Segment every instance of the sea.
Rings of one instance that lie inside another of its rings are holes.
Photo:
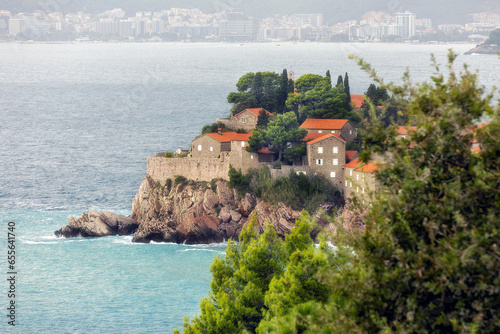
[[[459,54],[455,69],[460,70],[465,63],[479,74],[479,82],[489,90],[499,83],[500,58],[495,55],[462,55],[475,45],[468,44],[426,45],[403,44],[251,43],[129,43],[50,44],[2,43],[0,49],[0,333],[172,333],[173,328],[181,328],[184,315],[192,317],[199,312],[199,300],[208,294],[211,279],[210,266],[215,256],[224,256],[225,244],[189,245],[162,243],[138,244],[131,242],[131,236],[61,239],[54,237],[54,231],[67,223],[70,216],[78,216],[89,210],[108,210],[127,215],[131,214],[131,202],[145,175],[147,157],[159,152],[187,148],[203,126],[229,114],[228,93],[235,90],[238,78],[248,72],[289,70],[297,78],[306,73],[324,74],[330,69],[334,83],[338,75],[349,74],[351,94],[363,94],[373,80],[347,55],[354,54],[366,60],[385,81],[399,83],[407,68],[414,83],[427,81],[435,71],[430,58],[433,53],[442,70],[446,70],[447,53],[452,49]],[[15,258],[8,258],[8,250],[15,250]]]

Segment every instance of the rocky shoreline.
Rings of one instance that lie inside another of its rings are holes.
[[[496,45],[488,44],[482,44],[478,45],[474,48],[464,53],[464,54],[468,55],[473,54],[497,54],[500,50],[500,46]]]
[[[228,187],[227,181],[221,180],[213,183],[184,180],[176,184],[168,184],[162,185],[146,175],[133,201],[132,208],[132,216],[128,217],[107,211],[100,213],[92,210],[87,214],[83,213],[80,218],[70,217],[68,224],[55,231],[55,235],[59,237],[97,237],[115,235],[133,235],[133,242],[148,243],[152,241],[159,242],[168,242],[192,244],[201,244],[223,242],[231,238],[236,240],[244,224],[255,215],[257,225],[262,232],[268,223],[273,225],[279,235],[283,237],[294,227],[296,221],[300,216],[300,212],[280,203],[267,203],[248,193],[239,197],[237,191]],[[319,225],[325,225],[329,222],[318,219]],[[316,228],[312,234],[314,236],[319,233],[320,228]]]

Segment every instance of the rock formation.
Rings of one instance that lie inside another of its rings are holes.
[[[230,238],[237,238],[244,224],[255,214],[258,225],[263,232],[267,221],[272,224],[280,235],[287,233],[292,229],[300,213],[281,203],[271,205],[257,199],[253,195],[246,193],[240,200],[236,191],[229,188],[226,181],[220,180],[214,183],[185,181],[172,185],[155,183],[150,177],[146,175],[133,201],[132,216],[140,225],[134,235],[133,242],[142,242],[159,241],[191,244],[221,242]]]
[[[78,218],[71,216],[67,225],[63,226],[60,230],[55,231],[55,235],[59,237],[63,236],[67,238],[80,236],[83,237],[97,237],[115,235],[126,235],[134,233],[138,226],[137,222],[130,217],[114,213],[109,211],[99,212],[90,210],[88,214],[83,213],[81,217]]]
[[[500,46],[496,45],[488,44],[484,43],[484,44],[477,45],[476,47],[464,53],[467,55],[470,54],[495,54],[499,52],[500,52]]]

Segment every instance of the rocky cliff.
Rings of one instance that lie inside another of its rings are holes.
[[[273,225],[279,234],[283,235],[291,230],[300,213],[281,203],[271,205],[257,199],[252,194],[246,194],[240,198],[235,190],[229,188],[226,181],[220,180],[214,183],[185,181],[175,184],[162,186],[146,175],[133,201],[132,210],[132,218],[138,222],[139,226],[133,237],[133,241],[140,242],[160,241],[191,244],[221,242],[230,238],[237,238],[244,224],[254,215],[261,230],[265,228],[266,220]]]

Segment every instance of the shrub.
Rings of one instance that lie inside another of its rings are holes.
[[[187,180],[184,176],[178,175],[176,175],[174,179],[174,182],[176,185],[181,183],[185,183]]]
[[[168,151],[166,152],[165,153],[165,157],[170,158],[172,158],[174,154],[173,153],[173,152]]]

